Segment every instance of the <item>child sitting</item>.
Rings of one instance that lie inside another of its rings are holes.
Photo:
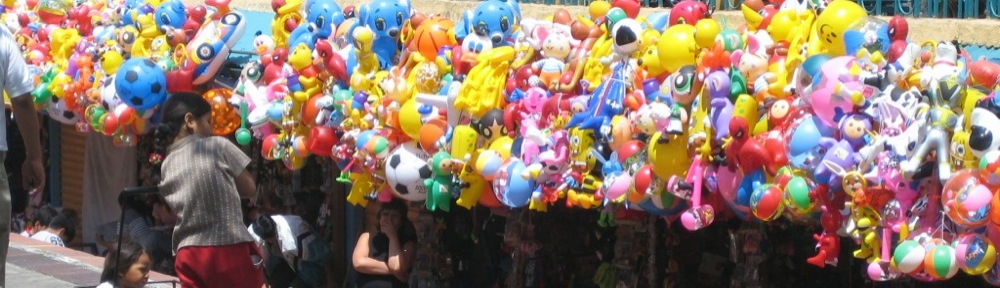
[[[128,288],[135,288],[144,287],[148,280],[150,267],[152,262],[150,257],[139,244],[130,241],[121,242],[121,251],[112,250],[105,259],[104,267],[102,272],[100,281],[103,282],[95,288],[111,288],[115,287]]]
[[[52,244],[64,247],[66,242],[71,242],[75,235],[76,225],[76,215],[75,211],[69,209],[65,209],[53,218],[45,229],[37,232],[30,237],[33,239],[48,242]]]
[[[53,207],[47,205],[40,208],[30,220],[24,228],[20,235],[26,237],[30,237],[39,231],[43,231],[47,229],[48,225],[52,220],[58,213]]]

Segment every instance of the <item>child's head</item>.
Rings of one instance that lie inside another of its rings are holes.
[[[182,92],[171,95],[163,105],[161,112],[161,124],[156,128],[155,135],[157,145],[164,148],[170,144],[178,135],[190,135],[195,134],[205,136],[209,135],[211,131],[210,119],[211,105],[200,95],[190,92]]]
[[[259,215],[254,222],[252,226],[253,232],[259,237],[263,239],[268,242],[275,242],[277,234],[277,225],[271,216],[265,215]]]
[[[65,242],[71,242],[75,236],[77,224],[77,219],[75,211],[68,209],[64,209],[50,221],[47,229],[54,232],[56,234]]]
[[[46,205],[38,209],[31,221],[32,231],[38,231],[45,230],[52,221],[59,213],[56,209],[50,206]]]
[[[144,250],[142,246],[134,242],[126,241],[121,243],[121,252],[113,250],[109,253],[105,260],[104,267],[101,276],[101,282],[113,282],[117,279],[117,283],[116,287],[130,288],[135,287],[144,287],[148,280],[148,276],[151,264],[151,258]],[[117,258],[121,260],[117,264],[117,268],[115,266]]]

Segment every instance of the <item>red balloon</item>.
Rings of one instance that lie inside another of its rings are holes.
[[[273,150],[278,144],[278,134],[271,134],[263,139],[261,149],[261,153],[262,157],[268,160],[274,160],[278,159],[274,156]]]
[[[112,113],[108,113],[104,114],[104,118],[103,124],[104,123],[102,132],[107,135],[113,134],[119,127],[119,119]]]
[[[313,126],[308,137],[309,140],[307,146],[308,149],[312,154],[326,157],[331,155],[332,149],[338,142],[339,140],[336,135],[335,131],[332,127],[324,126]]]
[[[660,191],[647,191],[650,187],[657,179],[650,164],[646,164],[637,171],[633,177],[634,182],[633,187],[634,188],[628,195],[629,202],[636,203],[642,201],[647,192],[655,193]]]
[[[302,106],[301,123],[306,126],[309,127],[316,125],[316,119],[321,109],[315,104],[325,96],[318,94],[308,99],[304,105]]]
[[[629,158],[637,154],[645,149],[645,145],[642,141],[636,140],[629,140],[621,145],[617,152],[618,152],[618,161],[625,162]]]
[[[642,4],[641,4],[639,0],[614,0],[611,4],[612,8],[613,7],[621,8],[626,14],[630,18],[634,19],[638,17],[640,10]]]
[[[192,91],[193,89],[194,69],[189,67],[195,67],[192,65],[186,65],[178,69],[176,69],[167,73],[167,91],[170,93],[175,93],[187,91]]]

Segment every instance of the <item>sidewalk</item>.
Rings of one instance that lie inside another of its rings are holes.
[[[95,256],[82,252],[34,240],[12,233],[10,237],[10,243],[6,266],[7,271],[6,280],[7,287],[13,288],[26,287],[64,287],[95,286],[99,284],[100,276],[103,266],[104,258]],[[175,277],[154,272],[150,272],[150,282],[176,280]],[[146,287],[174,287],[169,284],[146,285]]]

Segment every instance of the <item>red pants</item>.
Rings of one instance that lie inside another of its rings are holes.
[[[262,287],[264,283],[263,269],[256,268],[251,258],[251,254],[260,255],[257,245],[252,242],[241,243],[221,246],[187,246],[178,250],[175,260],[175,269],[183,287],[190,288],[239,287],[256,288]]]

